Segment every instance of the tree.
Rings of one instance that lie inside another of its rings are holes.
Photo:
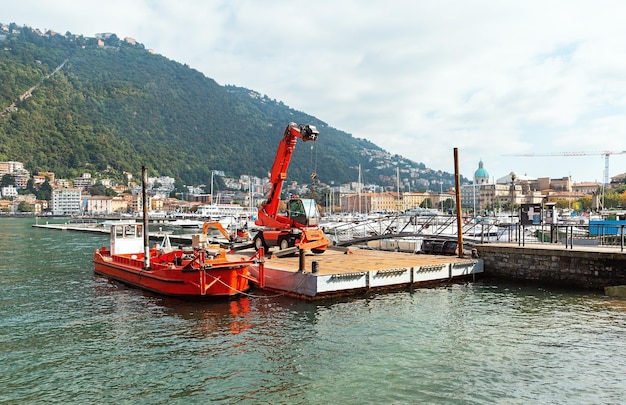
[[[556,207],[562,209],[569,208],[571,204],[569,200],[567,199],[561,198],[556,200]]]
[[[36,191],[35,185],[34,184],[34,180],[31,178],[30,178],[27,183],[26,190],[30,193],[34,194]]]
[[[117,194],[114,190],[105,186],[100,182],[98,182],[89,189],[90,195],[95,196],[116,196]]]
[[[620,203],[620,199],[619,195],[616,191],[612,190],[608,190],[610,191],[605,192],[604,201],[605,208],[616,208]]]
[[[33,211],[33,207],[27,202],[25,201],[21,201],[18,205],[17,209],[19,213],[20,212],[31,212]]]
[[[105,40],[105,44],[109,46],[118,46],[120,43],[120,41],[116,34],[112,34],[107,38]]]
[[[14,176],[10,174],[4,174],[6,175],[2,176],[1,183],[1,187],[7,187],[5,186],[15,185],[15,176]]]
[[[581,209],[586,211],[592,209],[593,201],[593,197],[589,195],[585,195],[579,199],[580,207]]]
[[[41,200],[45,200],[49,201],[51,198],[52,192],[52,188],[47,178],[46,179],[43,184],[39,187],[39,190],[35,192],[37,199]]]
[[[455,200],[451,198],[450,198],[443,200],[443,208],[444,212],[446,212],[454,209],[456,204],[455,205]]]

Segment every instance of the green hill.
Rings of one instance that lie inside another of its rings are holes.
[[[453,176],[448,173],[430,171],[423,165],[389,154],[374,144],[331,127],[322,121],[253,91],[233,86],[221,86],[194,69],[150,52],[140,44],[131,44],[112,35],[101,40],[68,33],[61,35],[9,24],[7,31],[0,32],[0,107],[0,160],[22,161],[30,171],[55,171],[59,177],[71,177],[87,172],[121,178],[124,171],[137,174],[145,164],[153,175],[168,175],[186,184],[208,184],[212,170],[221,170],[234,177],[244,173],[264,177],[272,165],[277,145],[287,124],[291,122],[317,125],[321,138],[311,147],[299,142],[289,169],[289,178],[302,182],[310,182],[310,174],[316,171],[321,182],[337,184],[357,180],[356,166],[361,165],[364,181],[394,187],[396,167],[400,167],[406,179],[412,171],[412,190],[425,189],[430,184],[437,190],[441,179],[446,187],[453,185]]]

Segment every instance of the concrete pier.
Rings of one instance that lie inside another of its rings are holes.
[[[590,247],[578,246],[571,249],[563,245],[553,244],[520,246],[516,244],[497,243],[476,245],[479,256],[484,262],[484,275],[489,276],[521,281],[532,281],[546,284],[597,290],[602,290],[608,286],[626,285],[626,254],[618,247]]]

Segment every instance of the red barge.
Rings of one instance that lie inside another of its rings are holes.
[[[232,297],[243,293],[250,289],[250,280],[255,280],[250,275],[249,268],[256,263],[253,258],[234,261],[227,258],[225,249],[217,245],[206,244],[206,234],[193,235],[192,247],[171,248],[166,235],[162,246],[157,245],[142,252],[145,224],[130,222],[112,224],[110,236],[111,241],[110,248],[102,247],[94,252],[94,272],[126,284],[164,295],[186,298],[221,297]]]

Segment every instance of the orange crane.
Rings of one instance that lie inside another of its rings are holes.
[[[298,138],[301,138],[304,142],[317,140],[319,133],[314,125],[298,125],[294,123],[289,123],[284,132],[282,140],[280,141],[270,176],[271,188],[267,199],[258,211],[258,218],[255,222],[256,225],[263,227],[254,237],[254,244],[257,249],[263,246],[266,252],[271,246],[277,246],[282,250],[295,247],[301,250],[310,249],[314,253],[323,253],[330,244],[329,240],[318,226],[320,217],[315,200],[309,199],[291,198],[287,204],[287,216],[278,213],[281,192],[283,184],[287,177],[287,171]]]
[[[612,155],[622,154],[626,154],[626,151],[580,151],[578,152],[567,152],[545,153],[537,153],[515,154],[504,155],[502,156],[525,157],[538,157],[561,156],[591,156],[593,155],[604,156],[605,160],[604,175],[604,185],[605,187],[609,185],[609,156]]]

